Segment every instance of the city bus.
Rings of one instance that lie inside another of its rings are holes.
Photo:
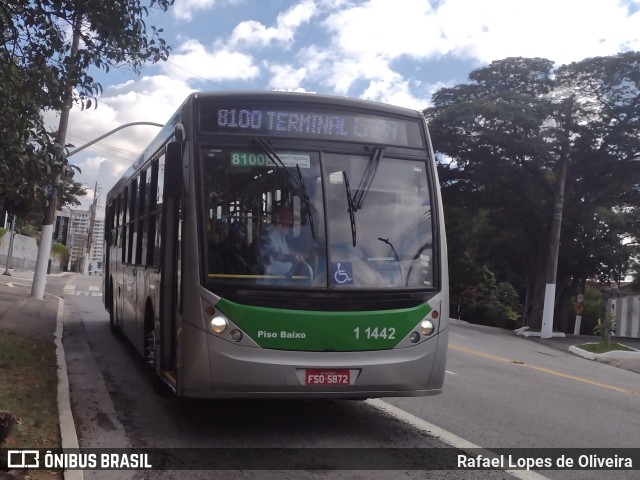
[[[448,343],[449,311],[447,253],[443,213],[435,160],[425,119],[418,111],[363,100],[293,92],[204,92],[191,94],[106,196],[103,296],[112,332],[128,339],[154,372],[154,382],[178,396],[202,398],[365,398],[434,395],[442,392]]]

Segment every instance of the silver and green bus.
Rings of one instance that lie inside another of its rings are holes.
[[[218,92],[191,94],[107,196],[105,234],[104,300],[112,332],[125,335],[152,368],[159,383],[179,396],[209,398],[253,397],[350,398],[433,395],[442,392],[447,351],[449,310],[447,255],[442,205],[433,152],[424,118],[416,111],[368,101],[329,96],[283,92]]]

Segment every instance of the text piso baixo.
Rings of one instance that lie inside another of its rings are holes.
[[[395,340],[396,329],[392,327],[387,328],[369,327],[361,331],[360,327],[356,327],[353,331],[355,339],[382,340]],[[281,339],[305,339],[307,335],[303,332],[289,331],[272,331],[260,330],[256,333],[258,338]]]
[[[306,333],[302,332],[288,331],[272,332],[263,330],[259,330],[257,334],[258,338],[277,338],[298,339],[302,339],[306,338]]]

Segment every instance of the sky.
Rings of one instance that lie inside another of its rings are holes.
[[[367,99],[420,110],[430,106],[431,95],[440,88],[467,82],[470,71],[507,57],[542,57],[554,61],[558,66],[592,57],[640,50],[640,0],[217,0],[177,0],[167,13],[152,8],[145,24],[165,29],[161,36],[173,47],[168,61],[145,66],[137,76],[128,68],[91,72],[104,89],[96,108],[71,110],[67,140],[76,149],[117,127],[132,122],[165,123],[189,94],[196,91],[254,90],[292,90]],[[103,207],[107,192],[159,131],[157,127],[137,126],[124,129],[69,158],[82,172],[75,177],[89,189],[80,208],[88,208],[94,197],[94,185],[99,184],[98,203]],[[57,129],[57,118],[49,112],[45,118],[51,129]]]

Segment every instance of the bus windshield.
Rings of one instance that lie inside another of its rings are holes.
[[[245,287],[258,286],[346,289],[433,288],[433,260],[431,200],[425,162],[394,157],[377,148],[358,154],[292,150],[273,150],[258,139],[245,148],[220,148],[204,147],[200,149],[203,168],[202,186],[204,198],[203,227],[206,233],[206,270],[209,281],[241,284]]]

